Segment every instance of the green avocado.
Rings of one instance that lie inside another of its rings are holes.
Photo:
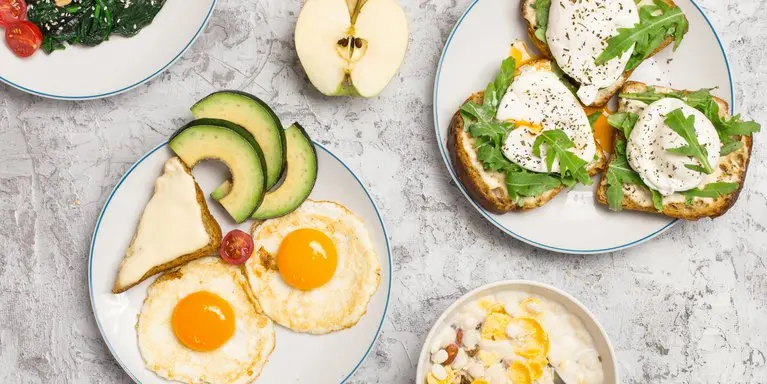
[[[196,119],[207,118],[214,118],[229,121],[246,129],[255,139],[263,153],[266,164],[266,178],[267,190],[273,187],[279,180],[284,169],[285,161],[285,141],[284,130],[278,118],[268,105],[253,95],[237,91],[220,91],[212,94],[199,101],[190,109]],[[221,193],[214,192],[219,197]]]
[[[250,217],[260,205],[266,192],[266,185],[265,160],[260,148],[248,131],[241,127],[230,122],[216,119],[201,119],[193,121],[181,128],[170,137],[169,146],[183,162],[191,168],[202,160],[211,159],[219,160],[228,166],[233,181],[230,187],[230,193],[218,201],[238,224]]]
[[[295,123],[285,131],[287,147],[287,169],[282,183],[275,189],[265,195],[264,200],[252,217],[257,220],[264,220],[283,216],[294,211],[307,199],[315,184],[317,176],[318,165],[315,147],[303,128],[297,123]],[[220,193],[219,197],[227,195],[231,187],[231,183],[227,182],[213,194]]]

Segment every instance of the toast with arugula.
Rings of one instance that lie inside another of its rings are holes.
[[[550,61],[541,59],[527,62],[517,69],[514,58],[504,60],[499,76],[485,90],[471,95],[453,117],[449,128],[447,145],[451,160],[459,180],[473,200],[487,210],[499,214],[517,210],[528,210],[543,206],[566,187],[571,187],[577,183],[591,184],[590,176],[599,173],[606,164],[606,158],[596,142],[582,106],[560,78],[555,75]],[[534,75],[533,81],[551,84],[556,92],[547,93],[540,89],[524,88],[522,93],[543,93],[551,103],[541,103],[535,113],[542,114],[547,121],[498,120],[497,116],[505,114],[505,107],[513,107],[506,97],[508,93],[514,93],[516,85],[531,84],[528,79]],[[569,136],[556,126],[562,124],[556,110],[560,108],[572,111],[572,115],[559,114],[564,117],[573,116],[578,126],[586,125],[587,134],[581,136],[571,131]],[[575,154],[575,141],[590,140],[582,145],[597,149],[585,161]],[[525,160],[545,163],[543,172],[531,171]],[[528,139],[515,142],[512,136],[521,134]]]
[[[759,124],[730,115],[728,103],[711,95],[710,90],[688,91],[648,85],[637,82],[627,82],[619,95],[619,111],[607,120],[616,128],[615,152],[603,174],[596,193],[597,201],[615,211],[626,210],[650,212],[686,220],[696,220],[707,217],[714,218],[722,215],[735,203],[744,183],[751,155],[753,140],[751,135],[761,129]],[[661,112],[664,102],[673,111],[653,116],[653,110]],[[653,141],[642,141],[648,129],[659,133],[650,137]],[[705,128],[714,129],[712,141],[706,139]],[[665,143],[666,147],[651,146],[656,142]],[[710,125],[701,123],[700,119],[707,119]],[[677,148],[670,140],[683,144]]]
[[[528,25],[528,36],[544,56],[554,61],[579,88],[578,95],[585,106],[603,107],[628,79],[634,70],[645,60],[653,56],[672,43],[676,50],[689,28],[688,22],[681,10],[672,0],[658,0],[638,2],[634,0],[615,0],[610,2],[558,0],[522,0],[521,5],[521,15]]]

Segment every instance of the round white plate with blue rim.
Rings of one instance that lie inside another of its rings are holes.
[[[262,383],[342,383],[356,370],[370,351],[377,338],[386,315],[391,287],[391,258],[386,231],[377,207],[360,181],[342,161],[322,146],[315,143],[319,162],[318,179],[310,198],[335,201],[347,207],[365,221],[381,263],[381,284],[369,304],[367,312],[356,326],[349,329],[321,336],[295,333],[276,325],[276,347],[257,382]],[[102,336],[118,363],[135,382],[146,384],[170,383],[146,369],[139,351],[135,327],[138,315],[148,287],[156,278],[152,278],[118,296],[111,293],[118,266],[131,240],[143,209],[153,192],[154,181],[161,174],[164,162],[174,155],[164,142],[148,153],[127,171],[110,195],[100,215],[93,235],[89,260],[89,286],[93,311]],[[193,173],[203,191],[209,192],[226,178],[227,170],[216,162],[204,162],[194,168]],[[247,231],[252,223],[234,224],[218,204],[208,199],[208,206],[225,233],[236,228]]]
[[[448,37],[437,71],[434,92],[434,122],[439,147],[446,166],[462,192],[478,212],[497,227],[515,238],[538,247],[556,252],[576,254],[592,254],[612,252],[632,247],[657,236],[678,222],[663,216],[632,212],[613,213],[594,202],[594,186],[580,186],[562,193],[543,207],[526,212],[514,212],[503,215],[492,214],[472,201],[457,178],[448,156],[446,142],[451,118],[468,96],[479,90],[483,90],[496,74],[502,61],[508,53],[510,44],[517,39],[527,41],[527,26],[520,16],[519,1],[499,0],[473,0]],[[630,79],[656,85],[664,85],[679,89],[716,88],[713,93],[733,105],[733,86],[728,61],[723,47],[713,27],[698,5],[691,0],[675,0],[689,20],[690,30],[679,48],[673,53],[670,47],[644,63],[634,73]]]
[[[68,100],[79,100],[96,99],[115,95],[132,89],[150,80],[164,71],[184,54],[202,32],[214,9],[217,0],[168,0],[151,24],[132,37],[111,36],[109,40],[95,47],[69,46],[64,50],[56,51],[48,55],[41,51],[26,59],[18,58],[6,46],[3,38],[0,44],[0,81],[26,92],[44,97]]]

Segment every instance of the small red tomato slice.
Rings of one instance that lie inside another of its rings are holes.
[[[19,21],[6,26],[5,36],[8,47],[19,57],[28,57],[35,53],[41,46],[43,37],[39,28],[34,24],[28,21]]]
[[[249,259],[253,252],[254,248],[253,240],[249,234],[240,230],[231,230],[223,239],[219,248],[219,254],[221,258],[230,264],[237,265],[243,264]]]
[[[27,10],[27,6],[24,0],[0,0],[0,26],[4,26],[11,23],[18,21],[24,20],[26,18]]]

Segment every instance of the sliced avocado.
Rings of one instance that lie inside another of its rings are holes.
[[[170,137],[169,145],[179,158],[191,168],[202,160],[213,159],[221,161],[227,165],[230,171],[233,182],[229,194],[218,201],[237,223],[241,223],[251,216],[262,202],[266,189],[265,161],[260,148],[247,130],[230,122],[214,119],[201,119],[193,121],[181,128]]]
[[[285,141],[284,130],[278,118],[268,105],[253,95],[237,91],[220,91],[212,94],[199,101],[190,109],[196,119],[211,118],[226,120],[241,126],[251,133],[263,152],[266,163],[266,176],[267,190],[273,187],[279,180],[284,169],[285,161]],[[221,192],[217,189],[212,195],[221,196]]]
[[[302,127],[297,123],[295,123],[285,131],[287,143],[287,169],[283,182],[276,189],[267,193],[257,211],[252,215],[252,219],[263,220],[283,216],[295,210],[307,199],[313,188],[317,177],[317,159],[315,147]],[[213,193],[220,193],[225,197],[231,188],[231,183],[227,182],[221,188]]]

